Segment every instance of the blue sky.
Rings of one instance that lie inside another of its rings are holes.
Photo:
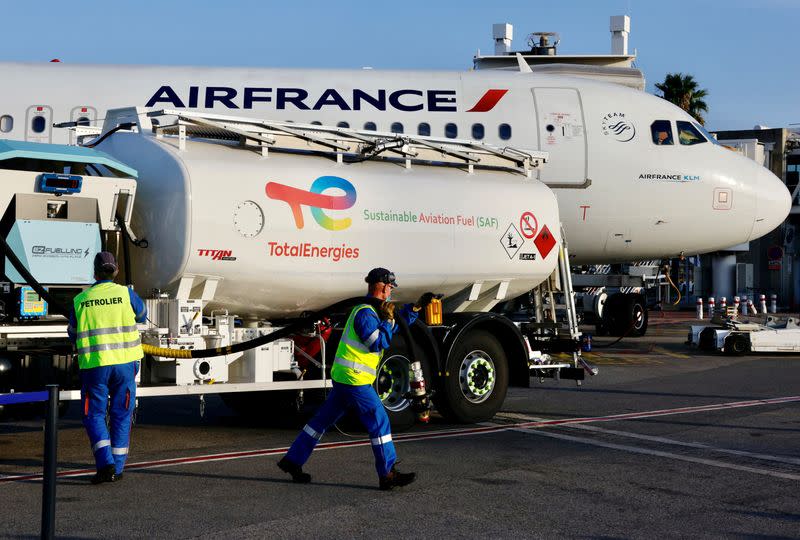
[[[777,127],[800,122],[800,66],[797,35],[800,30],[800,0],[671,0],[663,2],[648,0],[473,0],[339,1],[205,0],[104,0],[17,2],[7,0],[1,3],[0,61],[45,61],[56,58],[73,63],[170,64],[345,68],[368,66],[391,69],[470,69],[475,50],[492,53],[491,24],[506,21],[514,24],[514,49],[525,48],[526,36],[533,31],[558,31],[561,36],[560,53],[604,54],[610,52],[609,15],[627,14],[632,17],[630,46],[638,51],[637,66],[645,72],[649,90],[669,72],[691,73],[709,92],[707,126],[713,129],[750,129],[755,123]]]

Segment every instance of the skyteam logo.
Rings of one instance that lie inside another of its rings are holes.
[[[636,131],[635,126],[632,121],[626,118],[625,113],[608,113],[603,118],[601,126],[603,134],[612,138],[620,142],[627,142],[631,140],[635,137]]]
[[[313,217],[320,226],[328,230],[337,231],[349,228],[352,222],[351,218],[334,219],[324,213],[323,209],[332,210],[345,210],[354,206],[357,196],[355,187],[346,179],[335,176],[321,176],[314,181],[308,191],[275,182],[267,182],[266,187],[266,193],[269,198],[286,202],[292,211],[297,229],[304,229],[304,218],[301,206],[309,206]],[[325,195],[325,190],[337,188],[343,191],[345,195]]]

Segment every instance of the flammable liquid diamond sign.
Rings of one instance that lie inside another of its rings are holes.
[[[546,258],[555,245],[556,241],[546,224],[541,230],[537,237],[534,239],[534,243],[542,256],[542,258]]]

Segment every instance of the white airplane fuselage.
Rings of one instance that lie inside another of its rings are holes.
[[[579,78],[500,71],[454,72],[178,67],[0,63],[0,138],[60,143],[69,143],[69,131],[50,128],[53,123],[82,120],[99,126],[108,109],[129,106],[192,110],[272,120],[317,123],[384,132],[399,131],[482,141],[494,145],[549,152],[550,159],[537,176],[554,190],[574,263],[605,263],[644,260],[714,251],[761,237],[779,225],[790,212],[791,198],[783,182],[767,169],[707,139],[688,114],[664,100],[626,87]],[[457,207],[458,194],[444,204]],[[665,144],[655,143],[669,130]]]

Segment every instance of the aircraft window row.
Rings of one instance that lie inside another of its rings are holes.
[[[483,124],[477,123],[471,126],[471,138],[474,140],[483,140],[485,136],[485,128]],[[509,140],[512,135],[512,129],[510,125],[505,123],[498,126],[498,137],[502,140]],[[458,138],[458,126],[454,123],[447,123],[444,127],[444,133],[446,138]],[[432,132],[430,124],[426,122],[418,123],[417,130],[417,134],[421,136],[431,136]],[[400,122],[393,122],[390,126],[390,133],[401,134],[406,133],[404,124]],[[377,126],[375,122],[369,121],[364,123],[363,129],[367,131],[377,131]],[[350,128],[350,123],[342,121],[335,125],[340,128]],[[321,121],[312,121],[310,125],[322,125]]]
[[[678,140],[681,145],[689,146],[704,143],[708,140],[714,140],[702,127],[693,122],[676,120]],[[674,141],[672,127],[672,123],[668,120],[656,120],[651,125],[651,134],[653,143],[660,146],[667,145],[674,145]]]
[[[0,132],[7,133],[13,130],[14,124],[14,120],[12,116],[8,115],[0,116]]]

